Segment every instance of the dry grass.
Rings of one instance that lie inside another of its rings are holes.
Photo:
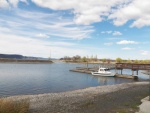
[[[19,101],[15,102],[17,101],[8,100],[4,99],[0,99],[0,113],[28,113],[29,107],[29,101],[25,100]]]

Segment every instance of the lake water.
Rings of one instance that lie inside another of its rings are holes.
[[[106,85],[118,84],[122,83],[133,82],[135,81],[132,79],[119,78],[111,77],[101,77],[93,76],[90,74],[88,74],[73,72],[68,71],[76,67],[83,66],[83,64],[71,64],[63,63],[43,64],[16,64],[0,63],[0,97],[16,95],[29,94],[35,94],[48,93],[61,92],[68,91],[90,87]],[[139,71],[139,80],[144,80],[148,79],[148,75],[141,74]],[[132,73],[131,70],[123,70],[123,73],[130,74]],[[113,71],[115,70],[110,70]]]

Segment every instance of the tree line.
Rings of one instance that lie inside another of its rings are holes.
[[[129,60],[131,59],[126,60],[121,58],[116,58],[116,62],[119,63],[130,63],[143,64],[150,64],[150,60],[136,60],[138,59],[134,60]]]
[[[93,55],[89,57],[90,56],[86,56],[82,57],[78,55],[72,57],[66,56],[65,57],[60,59],[61,60],[63,60],[67,62],[67,61],[70,62],[68,61],[77,62],[94,62],[98,61],[97,55],[93,56]]]
[[[136,59],[137,60],[133,60],[127,59],[129,60],[120,58],[119,57],[114,60],[105,58],[101,59],[98,59],[96,54],[94,57],[94,55],[88,56],[84,56],[82,57],[78,55],[76,55],[72,57],[66,56],[60,59],[61,60],[63,60],[67,62],[95,62],[110,63],[137,63],[137,64],[141,63],[146,64],[150,64],[150,60],[138,60]]]

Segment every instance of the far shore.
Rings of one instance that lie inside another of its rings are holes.
[[[140,100],[145,97],[148,96],[148,82],[135,82],[133,83],[126,83],[114,85],[100,86],[77,90],[73,91],[58,93],[52,93],[33,95],[29,95],[13,96],[4,98],[4,99],[18,101],[27,99],[28,100],[30,105],[29,110],[29,112],[34,113],[59,113],[57,112],[66,113],[84,113],[109,113],[118,113],[122,112],[129,113],[137,112],[138,111],[138,107],[137,106],[141,104]]]
[[[105,63],[101,61],[89,61],[91,62],[87,61],[89,62],[76,61],[69,61],[59,60],[62,62],[68,63],[81,64],[115,64],[117,62],[111,62],[109,63],[105,62]]]
[[[27,63],[31,64],[36,63],[34,64],[45,63],[43,64],[47,63],[45,64],[54,63],[50,60],[30,60],[26,59],[28,60],[24,59],[0,59],[0,63],[21,63],[21,64],[25,63],[29,64]]]

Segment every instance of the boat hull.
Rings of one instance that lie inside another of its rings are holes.
[[[95,72],[91,72],[92,75],[101,76],[114,76],[114,74],[110,73],[103,73]]]

